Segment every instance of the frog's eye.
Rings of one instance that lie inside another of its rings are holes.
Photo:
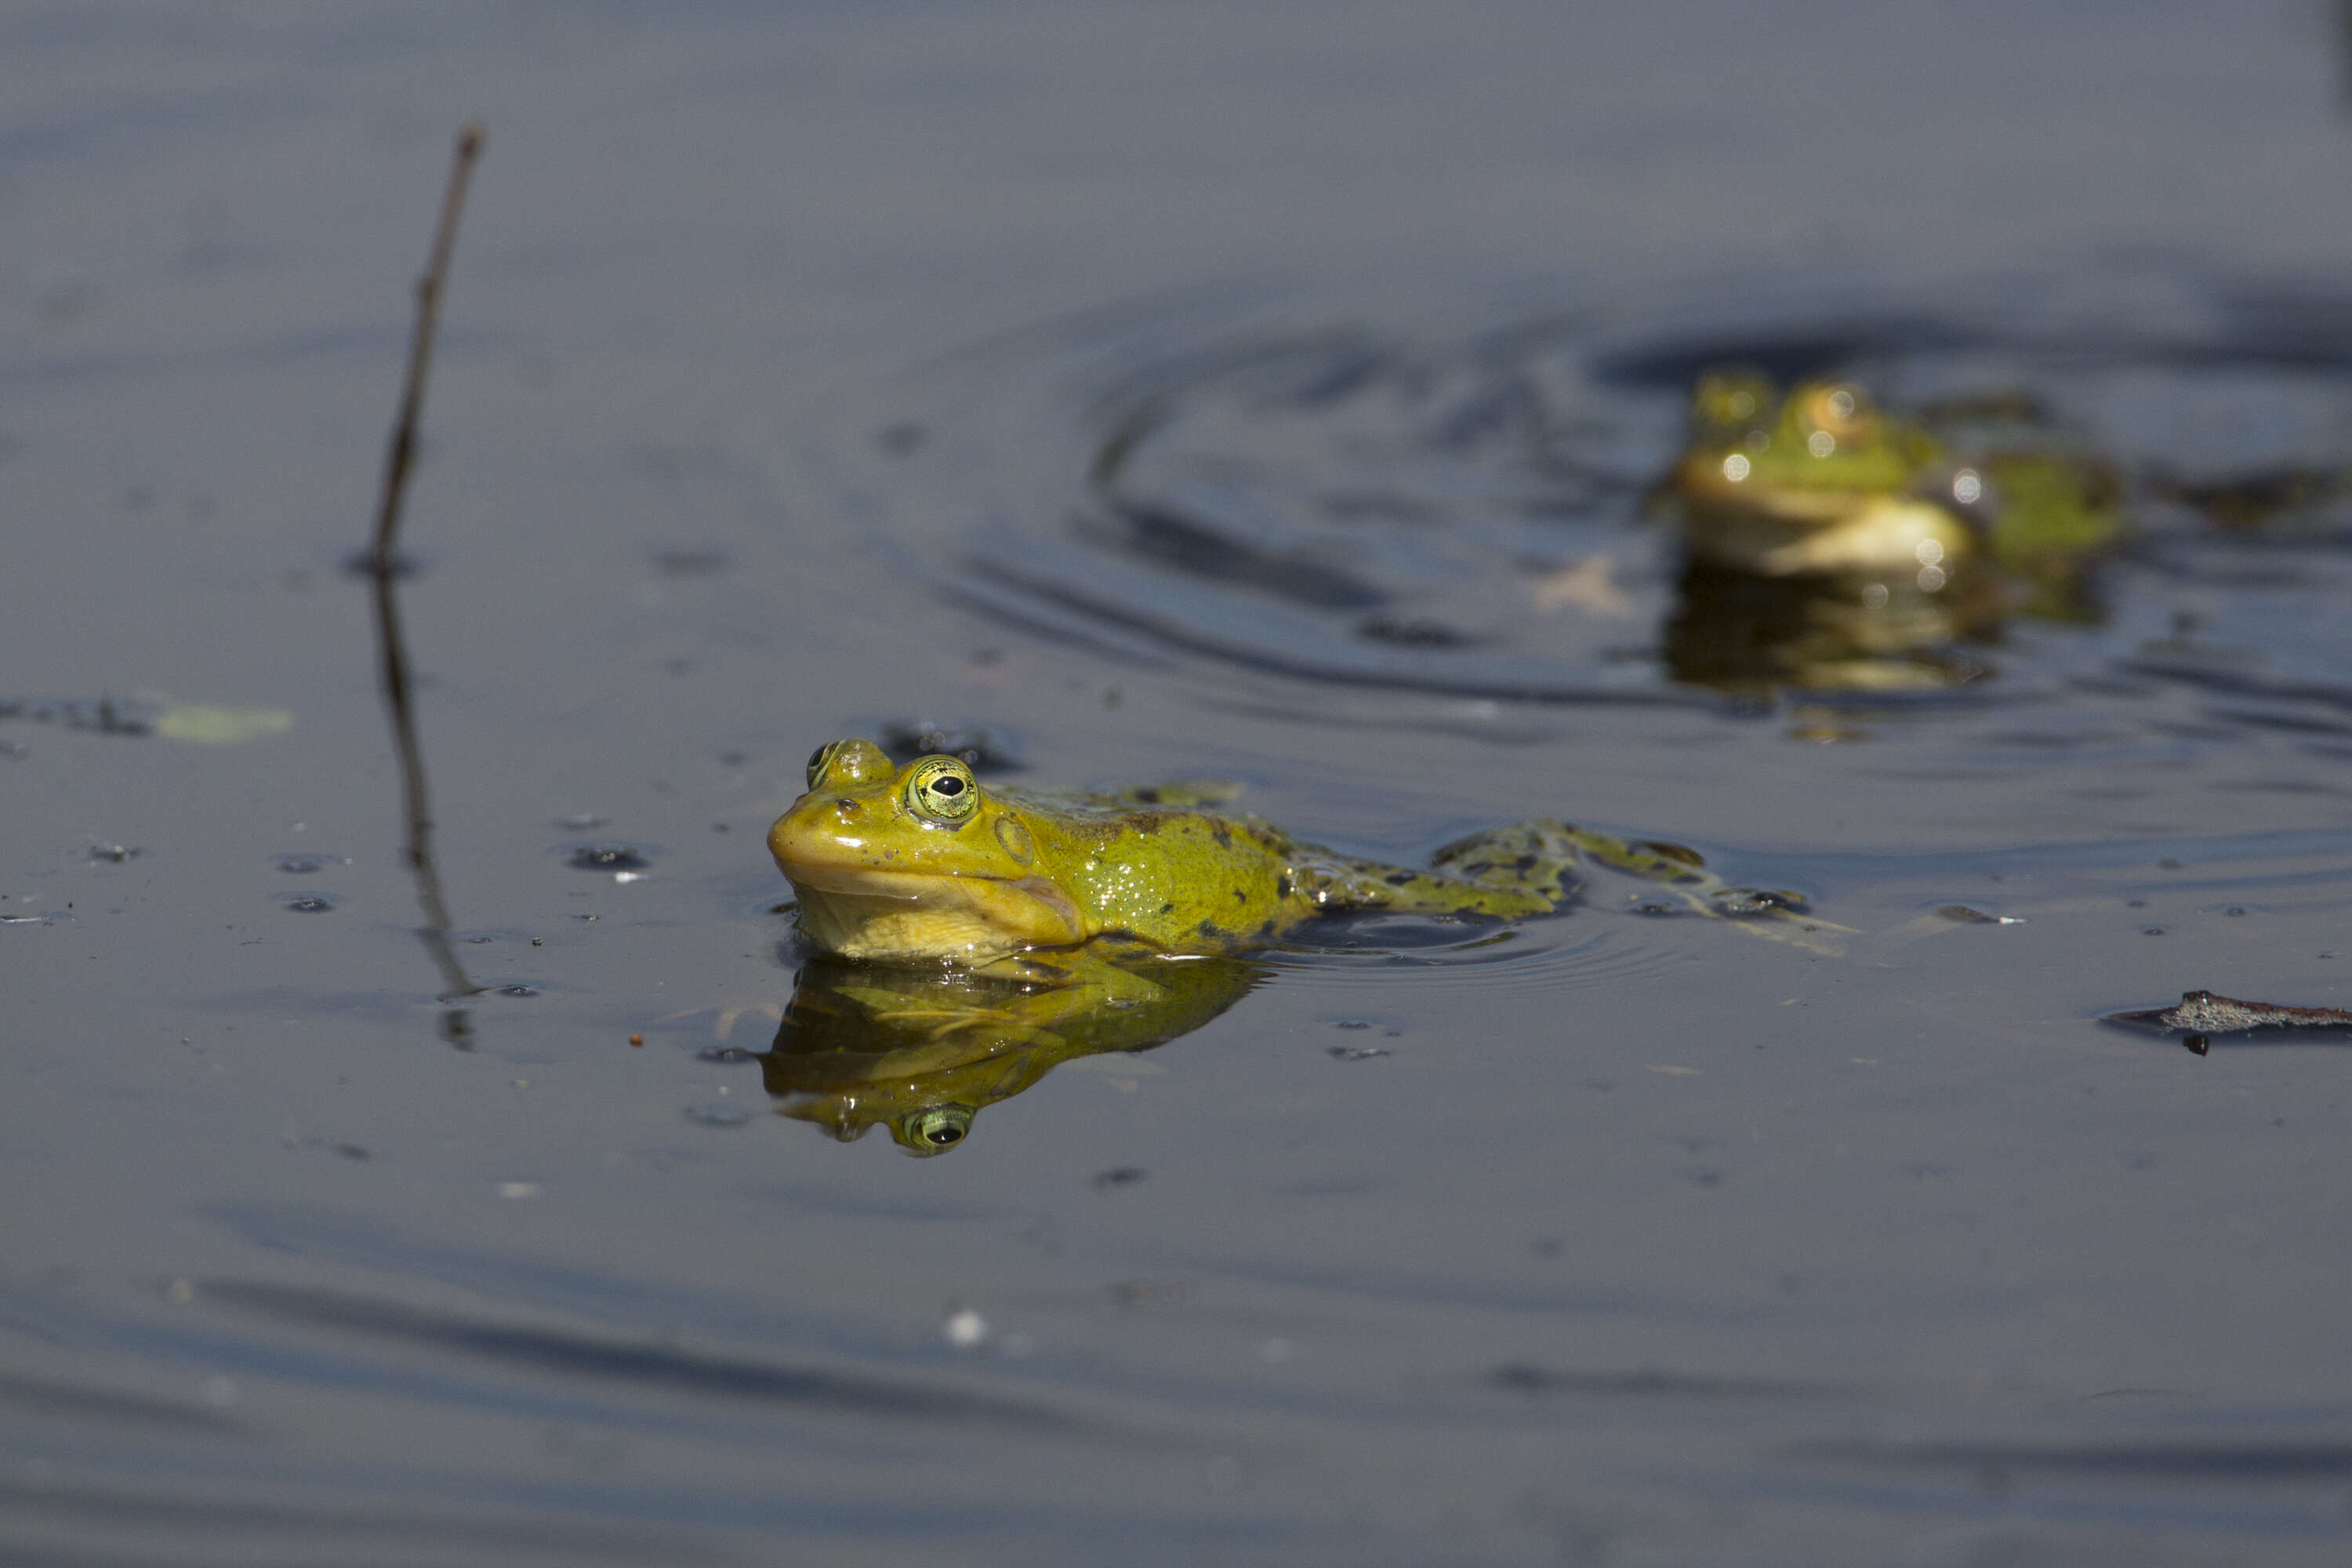
[[[908,804],[917,814],[940,824],[957,824],[971,816],[979,803],[979,790],[970,768],[958,758],[943,756],[924,760],[910,772],[905,792]]]
[[[821,746],[811,754],[808,763],[807,773],[808,787],[814,789],[824,773],[826,764],[843,743],[836,740]]]
[[[901,1143],[914,1153],[928,1155],[944,1152],[961,1142],[969,1131],[974,1112],[962,1106],[949,1105],[931,1108],[908,1117],[902,1123]]]
[[[1833,384],[1815,388],[1804,405],[1807,420],[1816,432],[1825,432],[1840,439],[1857,434],[1871,422],[1873,412],[1867,395],[1861,387],[1849,384]]]

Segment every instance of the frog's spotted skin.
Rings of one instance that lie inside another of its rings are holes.
[[[1221,808],[1219,787],[1187,784],[1105,795],[982,787],[958,759],[932,755],[897,770],[872,742],[847,739],[821,749],[810,763],[810,789],[772,826],[769,847],[798,892],[801,929],[817,947],[848,957],[897,962],[944,959],[981,966],[1032,948],[1069,946],[1117,933],[1166,954],[1232,953],[1270,942],[1325,915],[1364,910],[1522,919],[1556,910],[1573,895],[1578,837],[1560,823],[1538,819],[1445,847],[1425,871],[1392,867],[1299,842],[1259,818]]]

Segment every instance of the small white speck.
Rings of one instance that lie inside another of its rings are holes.
[[[950,1343],[960,1349],[969,1349],[980,1345],[988,1336],[989,1326],[982,1315],[971,1307],[958,1308],[949,1314],[943,1324],[943,1332]]]
[[[626,884],[646,879],[650,874],[643,872],[624,870],[612,873],[614,883]]]
[[[1750,460],[1740,453],[1733,453],[1727,456],[1722,461],[1722,472],[1725,479],[1731,482],[1743,482],[1751,470]]]
[[[497,1187],[498,1195],[503,1199],[517,1200],[530,1199],[540,1195],[541,1189],[540,1184],[525,1181],[510,1181],[499,1183]]]
[[[1951,489],[1955,500],[1963,505],[1972,505],[1982,497],[1982,481],[1975,469],[1963,468],[1954,475]]]
[[[1817,430],[1808,437],[1806,444],[1808,452],[1816,458],[1825,458],[1833,454],[1836,448],[1836,438],[1829,432]]]

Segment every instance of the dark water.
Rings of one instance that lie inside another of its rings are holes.
[[[2352,1534],[2343,1037],[2179,1042],[2098,1022],[2199,988],[2296,1006],[2347,1005],[2352,777],[2352,281],[2336,18],[2309,6],[1079,7],[754,8],[26,8],[0,19],[1,976],[9,1044],[0,1149],[0,1559],[47,1563],[2333,1563]],[[772,1040],[801,960],[759,838],[824,739],[952,726],[1025,784],[1234,778],[1253,809],[1325,843],[1393,859],[1533,813],[1693,846],[1731,881],[1806,893],[1837,954],[1639,910],[1647,885],[1603,872],[1570,916],[1505,932],[1393,927],[1276,954],[1180,1038],[1061,1061],[929,1161],[796,1120]],[[2123,475],[2137,532],[2097,574],[2095,617],[2007,623],[1950,649],[1971,679],[1892,692],[1691,679],[1676,642],[1752,613],[1696,593],[1644,498],[1677,446],[1689,376],[1719,359],[1860,376],[1894,404],[2022,392]],[[454,128],[476,112],[491,131],[459,248],[400,590],[450,932],[436,951],[411,871],[367,590],[342,570],[369,519],[416,271]]]

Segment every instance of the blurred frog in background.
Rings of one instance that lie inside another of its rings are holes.
[[[1910,421],[1877,407],[1859,384],[1815,380],[1782,392],[1760,372],[1726,368],[1701,375],[1691,401],[1689,443],[1661,487],[1661,500],[1681,526],[1686,562],[1681,612],[1669,630],[1669,658],[1678,678],[1729,689],[1784,684],[1842,689],[1905,689],[1958,685],[1986,672],[1984,660],[1953,645],[1996,641],[2007,616],[2073,622],[2096,620],[2088,572],[2126,533],[2120,487],[2107,464],[2055,438],[2028,400],[1991,398],[1949,404]]]

